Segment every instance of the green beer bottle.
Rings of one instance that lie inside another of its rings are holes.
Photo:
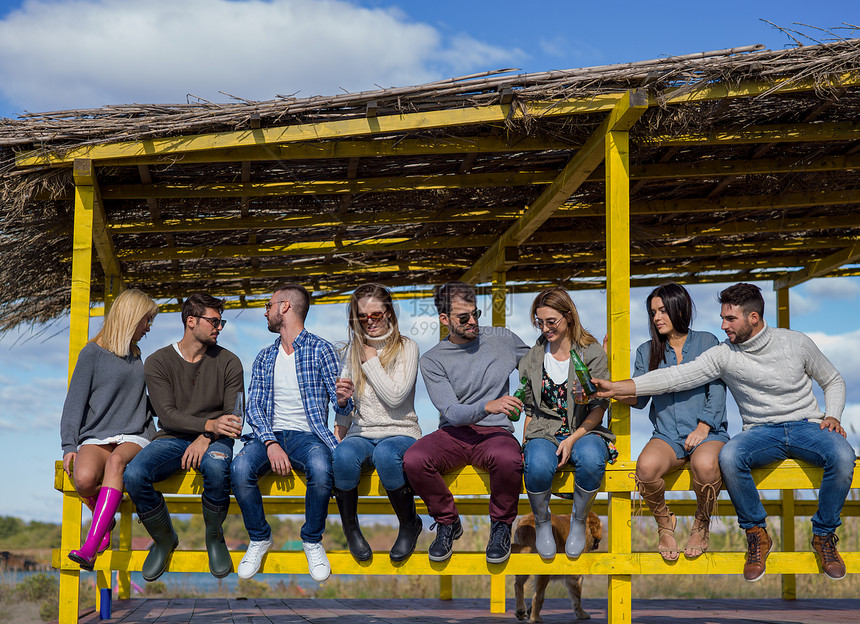
[[[589,396],[597,392],[597,388],[591,380],[591,375],[588,368],[575,351],[574,349],[571,349],[570,353],[574,363],[575,372],[577,377],[580,381],[585,392]]]
[[[513,396],[519,399],[524,402],[525,401],[526,391],[528,383],[528,379],[524,375],[521,379],[519,388],[515,392]],[[521,410],[517,410],[516,414],[508,414],[508,419],[514,422],[519,421]]]

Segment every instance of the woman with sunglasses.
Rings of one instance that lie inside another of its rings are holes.
[[[607,461],[613,461],[618,454],[612,443],[616,437],[601,424],[608,402],[604,399],[587,399],[578,383],[571,351],[575,351],[595,378],[608,373],[608,363],[605,351],[595,338],[582,327],[576,307],[567,292],[561,288],[550,288],[539,293],[533,302],[530,313],[534,326],[542,332],[536,344],[522,359],[519,365],[520,378],[525,379],[524,480],[531,507],[535,517],[536,547],[541,557],[551,560],[556,552],[549,507],[552,481],[556,471],[568,463],[576,467],[570,530],[564,550],[569,557],[576,558],[583,552],[585,545],[585,522],[603,478]]]
[[[346,351],[343,377],[353,380],[355,408],[351,416],[336,416],[335,435],[339,442],[333,454],[334,490],[350,552],[359,562],[372,558],[372,551],[360,530],[357,513],[358,487],[362,469],[374,467],[377,472],[399,521],[398,536],[390,552],[390,558],[395,562],[405,560],[413,552],[423,524],[416,511],[414,499],[403,470],[403,455],[421,434],[414,403],[419,351],[416,342],[400,334],[390,292],[382,285],[370,283],[359,287],[352,295],[349,305],[349,343]]]
[[[99,332],[80,352],[69,386],[61,418],[61,438],[64,470],[73,479],[77,492],[93,513],[93,519],[85,543],[80,549],[72,550],[68,556],[85,570],[92,570],[97,555],[110,547],[110,532],[114,525],[114,516],[123,496],[123,473],[128,462],[148,443],[156,431],[148,410],[143,367],[137,342],[146,335],[159,309],[153,300],[139,290],[131,289],[120,294],[111,307]]]
[[[694,389],[660,395],[619,399],[641,410],[651,401],[649,416],[654,428],[652,436],[638,457],[635,476],[640,495],[653,514],[658,526],[658,551],[665,560],[673,561],[679,558],[679,547],[674,536],[676,518],[666,505],[664,476],[682,467],[689,461],[697,504],[693,526],[684,553],[687,558],[699,557],[708,548],[710,517],[722,484],[718,458],[721,449],[727,441],[726,388],[720,379]],[[634,378],[649,371],[691,361],[708,349],[720,343],[712,333],[690,330],[693,313],[692,299],[686,289],[675,283],[668,283],[653,290],[646,299],[651,339],[638,347],[634,367]]]

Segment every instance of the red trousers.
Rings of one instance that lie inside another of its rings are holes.
[[[406,452],[403,459],[405,472],[413,489],[427,505],[430,514],[439,524],[450,524],[459,518],[453,496],[442,478],[442,474],[470,465],[489,471],[490,487],[489,514],[491,519],[511,524],[517,515],[518,500],[522,487],[523,462],[519,444],[512,434],[502,427],[469,426],[446,426],[416,441]]]

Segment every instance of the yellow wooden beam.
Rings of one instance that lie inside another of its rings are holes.
[[[663,259],[681,260],[691,258],[715,256],[723,256],[729,253],[743,255],[771,254],[781,252],[790,252],[807,251],[811,249],[830,249],[853,243],[854,237],[807,237],[790,240],[768,242],[766,246],[759,241],[729,241],[712,243],[699,241],[694,245],[666,245],[643,248],[631,247],[630,253],[632,261]],[[596,258],[594,249],[578,251],[524,252],[519,253],[518,265],[553,265],[578,262],[593,263]]]
[[[814,261],[802,270],[788,275],[774,281],[774,288],[778,290],[785,288],[789,288],[814,278],[829,274],[835,269],[843,265],[857,262],[860,258],[860,238],[858,242],[828,256]]]
[[[860,169],[860,154],[827,156],[805,160],[780,158],[743,160],[706,159],[692,162],[658,163],[634,166],[631,169],[631,180],[651,180],[681,178],[706,178],[751,175],[763,175],[789,173],[809,173]],[[588,180],[596,180],[601,171],[597,171]]]
[[[360,253],[378,251],[387,251],[444,248],[463,248],[489,245],[495,237],[489,235],[475,235],[473,236],[445,236],[429,237],[417,240],[407,236],[372,239],[362,239],[338,241],[312,241],[282,244],[237,245],[205,248],[196,247],[192,248],[178,247],[170,249],[125,249],[118,254],[122,262],[179,259],[256,257],[273,256],[295,256],[299,255]]]
[[[445,210],[416,212],[404,211],[392,212],[305,214],[280,216],[232,217],[216,217],[201,219],[165,219],[156,224],[143,221],[113,222],[109,224],[110,231],[117,233],[201,232],[240,230],[261,230],[307,228],[312,227],[371,226],[383,223],[388,225],[403,224],[465,222],[503,220],[511,220],[522,214],[522,209],[500,208],[455,208]]]
[[[105,186],[102,193],[107,200],[200,198],[289,196],[350,194],[462,188],[478,188],[541,185],[550,184],[555,178],[556,172],[512,172],[485,174],[446,174],[359,179],[232,183],[194,184],[165,183],[148,185]]]
[[[38,151],[22,153],[16,159],[16,167],[53,166],[67,166],[77,158],[117,161],[124,159],[152,158],[169,154],[176,155],[205,150],[229,150],[266,145],[367,136],[424,129],[493,123],[503,123],[512,112],[510,105],[493,105],[465,109],[432,111],[304,124],[273,128],[255,129],[86,146],[64,151],[48,152]],[[782,94],[820,89],[824,80],[833,89],[860,84],[859,72],[847,72],[822,79],[763,81],[745,81],[734,85],[727,83],[669,89],[649,100],[651,105],[676,104],[733,98],[752,97],[770,92]],[[524,114],[543,117],[604,112],[612,109],[620,98],[620,94],[605,94],[581,99],[521,104]]]
[[[455,209],[429,213],[390,212],[358,214],[306,214],[277,217],[262,216],[254,217],[215,217],[204,219],[166,219],[159,223],[133,221],[108,223],[108,230],[114,233],[138,233],[283,229],[311,227],[370,226],[381,223],[406,224],[512,220],[524,214],[524,209],[499,208],[487,209]],[[841,191],[814,191],[768,196],[736,196],[716,200],[705,197],[682,200],[643,202],[631,204],[631,214],[638,215],[684,213],[708,213],[716,211],[738,211],[768,208],[779,209],[860,203],[860,193],[852,188]],[[586,218],[603,217],[605,210],[604,203],[564,203],[556,209],[553,218]],[[702,228],[702,232],[731,226],[734,224],[697,224],[694,228]],[[737,223],[738,228],[755,227],[755,224]],[[840,217],[824,217],[836,220]]]
[[[512,138],[508,136],[475,136],[471,137],[441,137],[409,139],[329,140],[315,142],[293,143],[286,145],[264,145],[164,155],[143,156],[131,158],[99,160],[99,166],[116,166],[242,162],[343,159],[390,156],[400,157],[449,154],[461,154],[510,153],[574,149],[578,147],[566,141],[538,138]]]
[[[692,198],[676,200],[658,200],[646,202],[638,202],[631,205],[631,215],[656,215],[700,213],[705,214],[724,211],[745,211],[749,210],[801,208],[817,206],[843,205],[860,203],[860,190],[851,188],[842,190],[810,191],[769,195],[737,196],[710,198]],[[603,216],[605,209],[603,204],[576,203],[565,206],[558,211],[557,216],[590,218]]]
[[[263,267],[257,268],[249,266],[230,268],[170,271],[126,273],[125,277],[129,282],[137,284],[192,281],[233,281],[245,279],[265,279],[304,276],[308,277],[315,276],[341,275],[345,276],[387,273],[404,273],[440,270],[439,263],[431,261],[409,261],[400,262],[379,262],[310,264],[297,266],[292,264],[276,267]],[[445,267],[453,269],[469,266],[466,262],[446,261]]]
[[[555,212],[588,177],[604,159],[603,149],[608,131],[627,131],[648,108],[647,96],[644,90],[632,90],[627,92],[586,142],[567,164],[549,187],[528,207],[523,215],[493,244],[461,279],[470,283],[485,281],[493,271],[501,269],[504,265],[504,248],[520,246]]]
[[[830,123],[781,124],[748,127],[738,130],[717,130],[707,133],[699,133],[649,136],[644,140],[649,144],[658,144],[662,146],[685,146],[696,145],[773,143],[853,141],[860,139],[860,122],[834,122]]]
[[[543,117],[595,113],[611,110],[620,98],[621,94],[607,94],[585,99],[523,105],[514,110],[508,105],[497,105],[449,110],[428,111],[293,125],[268,128],[192,135],[85,146],[57,152],[26,152],[16,157],[16,166],[20,168],[40,166],[66,166],[76,158],[87,158],[92,160],[137,158],[171,154],[177,155],[195,151],[235,149],[245,147],[370,136],[430,129],[506,122],[510,116],[520,114]]]

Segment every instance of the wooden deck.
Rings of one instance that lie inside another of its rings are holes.
[[[513,601],[509,599],[505,615],[490,614],[488,599],[457,599],[449,601],[434,599],[354,599],[344,600],[322,599],[180,599],[171,600],[134,599],[113,602],[113,618],[102,622],[137,624],[297,624],[308,622],[319,624],[454,624],[458,622],[473,624],[516,623]],[[637,624],[687,623],[695,624],[815,624],[860,623],[860,599],[794,600],[765,599],[761,600],[634,600],[632,623]],[[569,601],[565,599],[547,599],[541,614],[546,624],[568,624],[573,621]],[[592,617],[590,624],[606,624],[606,600],[586,599],[582,604]],[[81,615],[80,624],[100,623],[97,611]]]

